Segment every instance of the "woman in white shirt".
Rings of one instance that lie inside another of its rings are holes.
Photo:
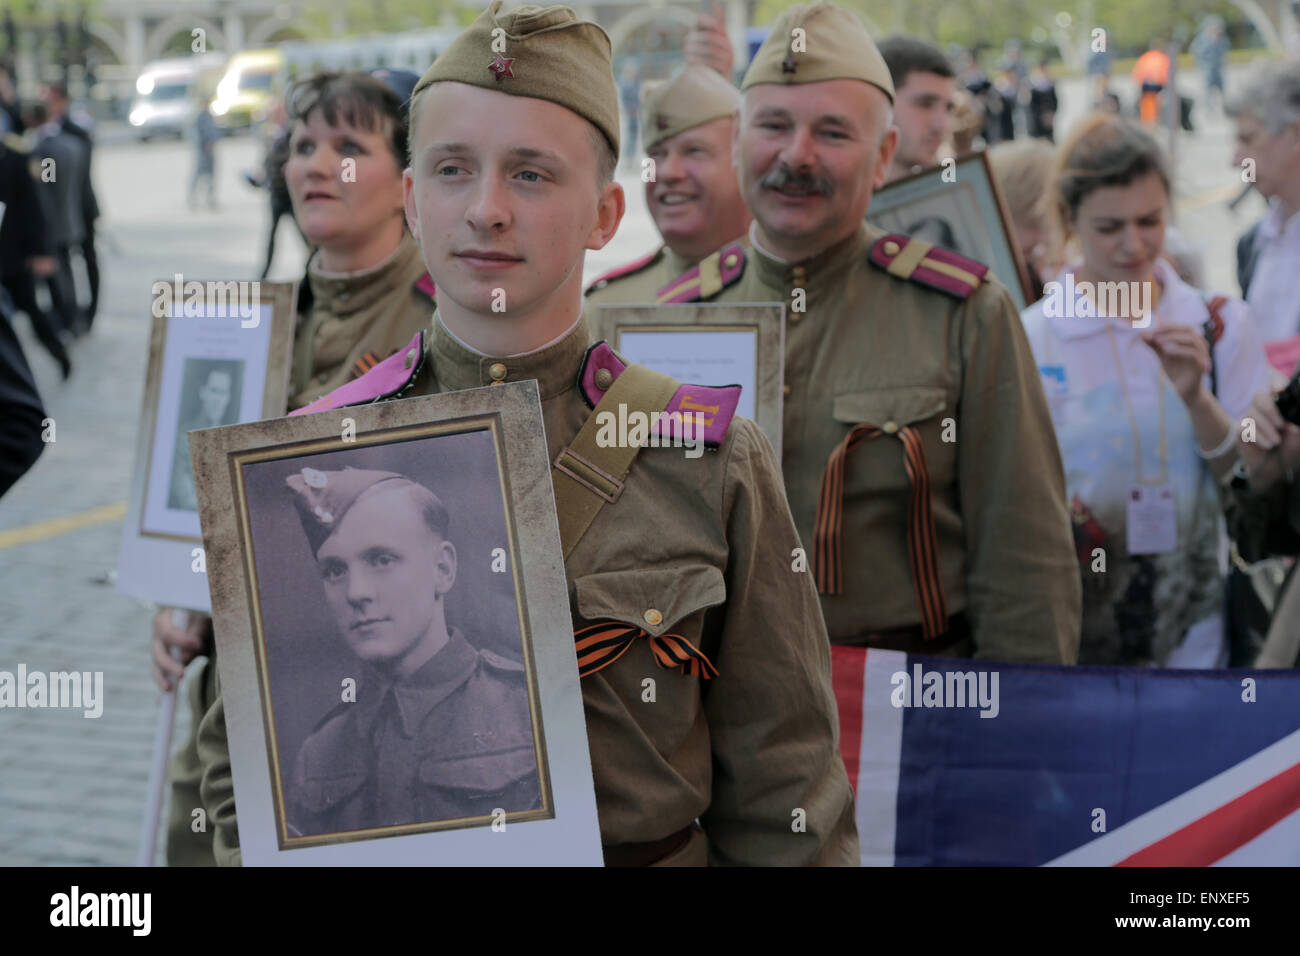
[[[1162,255],[1171,197],[1167,160],[1153,138],[1133,124],[1107,113],[1085,119],[1062,145],[1045,198],[1064,236],[1075,241],[1078,253],[1022,316],[1040,371],[1062,451],[1083,581],[1083,624],[1079,663],[1211,667],[1223,664],[1223,583],[1219,560],[1221,529],[1217,477],[1227,474],[1235,460],[1238,425],[1255,392],[1268,386],[1268,368],[1248,307],[1237,299],[1204,296],[1181,280]],[[1212,365],[1206,322],[1215,341]]]

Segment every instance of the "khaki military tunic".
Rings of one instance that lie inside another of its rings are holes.
[[[807,261],[787,265],[753,248],[744,275],[715,301],[784,301],[787,305],[783,470],[795,525],[812,555],[822,476],[832,453],[856,425],[872,423],[885,433],[855,446],[845,456],[842,495],[842,590],[821,597],[831,642],[1014,661],[1074,663],[1080,631],[1080,586],[1059,451],[1036,367],[1013,301],[997,280],[986,279],[964,301],[869,263],[870,245],[885,234],[865,224],[849,239]],[[939,574],[948,615],[964,614],[971,633],[955,642],[927,641],[916,632],[921,616],[908,557],[910,480],[898,431],[906,425],[920,435],[928,471]],[[804,311],[794,311],[801,287]]]
[[[290,409],[301,407],[351,380],[407,343],[420,328],[429,329],[433,309],[432,287],[417,242],[405,231],[398,247],[384,263],[366,272],[341,275],[320,272],[317,255],[309,261],[307,278],[312,302],[296,333],[290,385]]]
[[[486,650],[477,650],[453,627],[447,644],[413,675],[399,682],[388,681],[368,667],[358,683],[356,701],[340,705],[319,723],[298,752],[288,791],[289,825],[303,836],[488,815],[499,808],[508,813],[541,807],[541,796],[523,666]]]
[[[852,795],[838,748],[837,714],[829,676],[829,649],[813,583],[806,571],[793,571],[791,556],[798,543],[772,449],[753,422],[736,417],[718,450],[688,460],[680,448],[643,448],[616,503],[604,505],[565,563],[575,630],[610,620],[684,638],[706,655],[719,674],[712,679],[658,666],[648,640],[640,637],[618,659],[581,680],[602,843],[609,849],[664,840],[700,822],[687,844],[666,862],[740,864],[857,864],[858,850]],[[485,357],[457,343],[437,319],[428,359],[410,395],[491,385],[504,366],[504,381],[537,379],[552,461],[577,432],[591,412],[575,383],[590,337],[584,320],[555,344],[523,357]],[[238,860],[233,798],[221,700],[204,719],[199,738],[205,761],[204,794],[222,862]],[[643,701],[644,679],[655,680],[655,701]],[[806,818],[806,831],[792,826]]]
[[[597,279],[587,288],[586,303],[588,311],[606,305],[654,304],[659,292],[696,267],[701,260],[682,257],[665,245],[651,255],[610,271]],[[737,240],[748,248],[748,236]]]

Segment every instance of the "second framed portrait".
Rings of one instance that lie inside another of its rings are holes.
[[[208,610],[209,588],[197,551],[202,543],[187,434],[194,430],[275,417],[284,414],[292,349],[294,286],[290,283],[179,281],[175,282],[154,282],[150,349],[136,452],[136,465],[118,569],[118,589],[129,595],[167,605],[201,611]]]

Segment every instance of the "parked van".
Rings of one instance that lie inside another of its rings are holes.
[[[175,136],[182,139],[193,124],[200,93],[211,93],[225,70],[227,56],[217,53],[206,53],[187,57],[157,61],[146,65],[136,82],[136,91],[129,114],[129,123],[141,140],[146,141],[156,136]]]

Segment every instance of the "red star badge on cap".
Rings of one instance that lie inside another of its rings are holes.
[[[504,78],[513,78],[514,76],[510,65],[514,62],[514,58],[505,58],[501,54],[497,54],[494,60],[490,63],[488,68],[494,73],[498,81]]]
[[[788,74],[792,74],[796,72],[797,64],[792,54],[788,54],[781,64],[783,73]]]

